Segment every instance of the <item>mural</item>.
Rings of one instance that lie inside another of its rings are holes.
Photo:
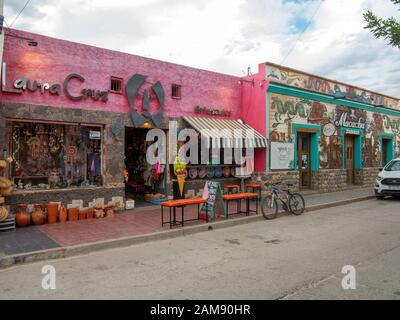
[[[312,91],[328,94],[337,97],[341,97],[363,103],[376,105],[377,106],[383,106],[394,109],[400,110],[400,100],[378,94],[357,88],[333,82],[329,80],[305,74],[299,73],[290,69],[288,69],[269,64],[266,64],[266,80],[273,81],[292,86]]]
[[[336,169],[342,167],[342,146],[343,140],[340,132],[340,128],[345,128],[349,130],[360,130],[363,134],[363,167],[375,167],[380,166],[381,156],[381,149],[379,136],[383,134],[395,134],[395,156],[400,156],[400,117],[389,116],[385,114],[371,112],[359,109],[322,103],[318,101],[309,100],[276,94],[271,94],[270,117],[270,141],[283,143],[294,142],[294,136],[292,133],[292,128],[293,124],[312,124],[321,126],[321,133],[319,143],[319,165],[321,169]]]

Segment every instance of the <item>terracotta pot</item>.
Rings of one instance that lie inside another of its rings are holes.
[[[36,225],[41,225],[45,223],[46,216],[41,205],[39,204],[35,204],[34,207],[34,209],[32,213],[32,222]]]
[[[89,208],[88,210],[87,208],[86,217],[88,219],[92,219],[94,215],[93,208]]]
[[[52,202],[51,202],[47,204],[47,209],[48,223],[51,224],[55,223],[57,222],[58,214],[58,203]]]
[[[82,209],[84,210],[79,210],[79,220],[83,220],[86,219],[87,209]]]
[[[29,206],[26,204],[19,204],[18,207],[15,219],[16,222],[19,227],[24,227],[30,224],[31,218],[27,208]]]
[[[60,209],[59,216],[59,221],[63,223],[67,221],[67,210],[66,208],[62,206]]]
[[[77,221],[79,216],[79,208],[69,208],[68,211],[68,221]]]
[[[100,218],[104,217],[104,212],[102,208],[103,207],[95,207],[94,210],[94,217],[96,218]]]
[[[111,206],[107,206],[105,209],[105,217],[113,217],[114,215],[114,206],[110,205]]]

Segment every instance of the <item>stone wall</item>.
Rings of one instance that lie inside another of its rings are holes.
[[[347,185],[347,175],[346,170],[342,169],[323,169],[312,172],[312,189],[321,192],[329,192],[340,191],[346,189]]]
[[[278,189],[286,187],[285,182],[290,182],[294,184],[290,188],[292,192],[299,192],[299,171],[272,171],[274,172],[260,173],[255,173],[250,180],[251,183],[256,183],[261,184],[262,188],[262,195],[267,195],[270,191],[272,185],[278,183],[283,183],[281,185],[277,185]]]
[[[366,186],[373,186],[376,178],[379,172],[379,168],[375,167],[371,167],[367,168],[364,168],[360,170],[355,170],[355,182],[357,185]]]
[[[58,189],[42,191],[33,191],[17,192],[6,198],[6,204],[11,206],[11,213],[15,213],[18,204],[30,204],[39,203],[44,205],[50,201],[61,202],[65,206],[75,200],[83,200],[85,206],[95,198],[104,198],[105,203],[111,201],[113,196],[125,196],[125,192],[124,188],[109,188],[97,187],[95,188],[87,188],[65,189]]]

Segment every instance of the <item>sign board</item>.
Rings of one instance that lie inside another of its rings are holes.
[[[207,203],[202,204],[200,211],[202,214],[208,213],[209,218],[214,218],[216,214],[221,214],[225,217],[227,217],[226,209],[224,203],[223,198],[223,194],[221,186],[219,182],[213,181],[206,181],[203,191],[203,199],[207,199]]]
[[[294,167],[294,143],[271,142],[270,154],[271,156],[271,169],[293,169]]]
[[[90,130],[89,133],[89,139],[93,140],[97,140],[101,139],[101,132],[99,131],[94,131]]]

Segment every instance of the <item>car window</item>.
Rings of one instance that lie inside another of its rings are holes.
[[[384,170],[387,171],[400,171],[400,161],[393,161],[389,163],[388,163]]]

